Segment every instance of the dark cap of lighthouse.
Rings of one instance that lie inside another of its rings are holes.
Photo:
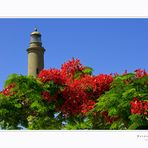
[[[31,36],[30,39],[30,44],[35,43],[40,43],[42,46],[41,37],[40,31],[39,33],[36,27],[33,32],[32,32],[30,36]]]

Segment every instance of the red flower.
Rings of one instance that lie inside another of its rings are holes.
[[[148,73],[144,70],[139,69],[135,70],[136,74],[135,74],[137,78],[140,78],[144,76],[148,76]]]
[[[119,74],[117,72],[112,75],[116,76],[119,76]]]
[[[110,84],[112,83],[113,79],[112,75],[102,74],[99,75],[94,77],[93,79],[94,83],[95,81],[96,89],[94,93],[94,97],[97,98],[106,91],[110,90]]]
[[[12,96],[17,92],[11,90],[16,86],[15,83],[11,83],[13,84],[10,84],[0,92],[2,94],[6,96]]]
[[[127,74],[127,70],[126,69],[122,75],[123,76]]]
[[[49,101],[50,97],[50,95],[48,91],[44,91],[43,93],[42,91],[42,95],[43,99]]]
[[[61,72],[64,77],[65,77],[65,80],[68,84],[70,82],[71,84],[71,82],[74,78],[74,74],[75,76],[76,72],[80,72],[85,68],[80,62],[80,60],[72,58],[71,62],[69,59],[69,61],[64,63],[61,67]]]
[[[57,93],[53,96],[52,97],[48,91],[44,91],[40,94],[42,94],[43,99],[49,102],[54,101],[58,100],[57,99],[58,94]]]
[[[45,82],[52,81],[57,84],[62,84],[60,85],[64,84],[64,79],[62,75],[61,74],[60,70],[56,69],[51,69],[47,70],[43,70],[39,73],[38,78],[40,78],[41,81],[45,83]]]
[[[85,115],[89,110],[93,109],[96,103],[92,100],[87,100],[87,102],[83,103],[81,107],[82,107],[81,112]]]
[[[85,93],[84,88],[83,90],[79,84],[78,86],[79,82],[80,81],[75,81],[74,83],[65,88],[63,92],[62,91],[64,102],[61,108],[62,113],[66,115],[66,116],[69,115],[76,115],[81,113],[82,105],[86,100],[88,100],[87,94]]]
[[[139,101],[138,98],[134,98],[133,101],[130,102],[131,106],[131,114],[140,114],[141,115],[142,114],[147,115],[148,107],[148,101]]]
[[[115,121],[119,119],[119,117],[115,116],[114,117],[110,117],[108,114],[108,111],[104,111],[103,110],[102,115],[104,119],[107,123],[111,124]]]

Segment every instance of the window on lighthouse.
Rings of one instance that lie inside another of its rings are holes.
[[[36,35],[32,35],[31,38],[30,42],[41,42],[41,37]]]
[[[36,74],[39,74],[39,69],[37,67],[36,72]]]

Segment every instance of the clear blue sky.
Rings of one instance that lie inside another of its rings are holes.
[[[9,74],[17,73],[18,74],[27,75],[27,54],[26,50],[29,46],[30,34],[34,29],[36,25],[38,29],[42,36],[42,41],[43,45],[46,50],[45,55],[45,68],[48,69],[51,67],[58,68],[66,61],[72,58],[79,58],[82,64],[92,67],[94,70],[94,74],[105,73],[112,73],[116,72],[121,73],[126,69],[130,72],[134,71],[135,69],[140,68],[148,70],[148,19],[104,19],[102,18],[94,19],[32,19],[34,18],[27,19],[4,19],[0,18],[0,52],[1,50],[0,59],[0,89],[2,89],[4,82],[7,78]]]

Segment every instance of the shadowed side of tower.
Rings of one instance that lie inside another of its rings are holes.
[[[31,34],[30,45],[28,49],[27,48],[28,56],[28,75],[32,75],[32,76],[36,77],[40,71],[44,68],[44,54],[45,50],[42,46],[41,38],[41,34],[38,32],[36,28],[35,29]]]

